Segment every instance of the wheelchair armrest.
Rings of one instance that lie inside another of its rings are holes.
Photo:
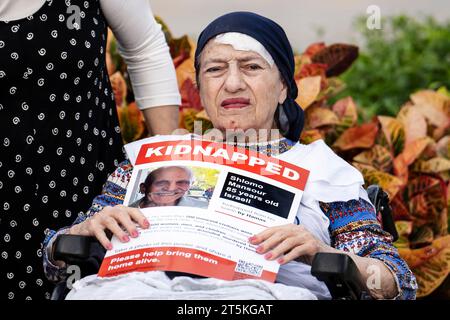
[[[87,259],[89,257],[91,237],[76,235],[63,234],[58,236],[56,240],[54,245],[55,247],[54,251],[53,256],[55,260],[60,260],[69,263],[68,259],[69,260]]]
[[[78,264],[83,261],[89,258],[91,249],[91,244],[95,238],[85,236],[75,235],[63,234],[58,236],[56,240],[54,245],[55,247],[53,255],[54,260],[64,261],[68,264]]]
[[[360,281],[361,275],[354,261],[347,255],[343,253],[317,253],[314,258],[311,270],[311,274],[316,277],[319,281],[323,281],[327,286],[333,299],[354,300],[358,300],[366,297],[363,286]]]
[[[97,274],[106,251],[97,240],[96,238],[86,236],[62,234],[57,237],[54,245],[53,260],[63,261],[68,265],[75,265],[79,267],[81,278],[93,274]],[[53,300],[63,300],[69,290],[65,281],[56,285],[53,291],[51,298]]]

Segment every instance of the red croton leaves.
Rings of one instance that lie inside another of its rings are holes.
[[[143,115],[141,111],[137,106],[135,102],[125,105],[117,108],[122,137],[125,144],[142,138],[145,136],[146,129],[144,120]]]
[[[189,53],[185,51],[182,51],[180,54],[173,59],[174,67],[176,68],[180,65],[186,60],[189,58]]]
[[[411,215],[410,214],[409,210],[405,203],[405,202],[401,193],[395,196],[395,197],[391,199],[390,204],[394,218],[395,221],[409,221],[413,219]],[[412,228],[412,223],[411,226]]]
[[[314,103],[317,99],[321,90],[321,76],[314,76],[312,77],[308,77],[296,80],[297,85],[299,92],[296,101],[303,110],[305,110]]]
[[[112,88],[113,89],[116,106],[120,107],[121,106],[125,103],[127,94],[127,87],[126,82],[122,75],[121,71],[116,71],[115,73],[110,76],[110,80]]]
[[[190,78],[187,78],[182,85],[180,89],[180,90],[182,101],[180,108],[182,110],[185,108],[192,108],[199,111],[203,109],[202,104],[201,106],[201,101],[198,90]]]
[[[448,276],[450,268],[450,234],[436,239],[429,245],[421,248],[413,249],[407,247],[403,248],[398,248],[400,255],[405,259],[416,277],[418,285],[417,297],[420,298],[428,295],[440,286]]]
[[[380,144],[381,144],[389,148],[391,152],[394,156],[398,155],[402,151],[404,147],[405,135],[404,127],[401,121],[395,118],[387,116],[378,116],[377,118],[381,126],[382,132],[383,133],[380,139]]]
[[[419,225],[426,224],[433,226],[433,231],[438,235],[445,235],[447,232],[447,188],[444,180],[436,176],[426,175],[417,175],[417,176],[409,180],[406,188],[407,192],[406,199],[409,206],[409,210],[412,216],[416,217]]]
[[[295,75],[295,78],[298,79],[315,76],[320,76],[322,80],[321,85],[323,89],[326,85],[326,71],[328,67],[326,64],[314,63],[303,64],[302,66],[299,73]]]
[[[301,143],[306,144],[308,144],[320,139],[324,139],[324,135],[322,134],[320,130],[316,129],[311,129],[313,130],[304,130],[302,131],[300,139]]]
[[[344,131],[341,136],[337,139],[333,145],[333,147],[337,148],[343,151],[352,149],[357,148],[369,148],[373,146],[378,132],[378,123],[372,122],[353,127],[352,127]]]
[[[135,102],[128,104],[126,100],[127,94],[127,87],[126,82],[119,70],[112,75],[110,77],[112,89],[113,89],[121,132],[124,143],[128,143],[144,137],[146,132],[145,124],[142,112],[137,106]]]
[[[351,65],[358,57],[358,47],[353,45],[337,43],[326,47],[316,52],[312,55],[311,59],[313,63],[317,63],[326,64],[328,67],[326,73],[326,77],[331,77],[339,75],[348,69]]]
[[[358,117],[356,105],[352,97],[346,97],[344,98],[339,100],[332,106],[332,110],[336,113],[342,123],[344,123],[350,127],[356,123]]]
[[[431,139],[427,137],[423,137],[416,140],[411,143],[407,144],[404,149],[394,160],[394,174],[402,180],[406,184],[408,180],[409,167],[420,155],[424,151],[426,147],[431,141]]]
[[[366,184],[366,186],[373,184],[377,184],[387,193],[390,199],[393,199],[403,187],[402,181],[393,175],[378,170],[372,166],[355,162],[351,163],[363,174]]]
[[[324,42],[318,42],[310,45],[305,49],[304,54],[305,55],[309,57],[311,57],[323,49],[327,47],[326,46]]]
[[[339,123],[339,119],[333,111],[327,108],[316,105],[313,105],[306,110],[305,115],[307,122],[307,127],[313,129],[320,128],[318,127],[326,126],[335,125]]]
[[[441,93],[431,90],[421,90],[411,95],[411,99],[418,111],[422,113],[423,115],[434,128],[430,136],[437,140],[447,134],[450,127],[450,98]]]
[[[392,155],[389,150],[384,147],[377,144],[371,148],[364,151],[354,157],[353,160],[359,163],[371,165],[378,170],[385,172],[390,172],[392,168],[393,164],[393,160]]]
[[[450,272],[450,236],[448,236],[449,185],[450,155],[450,139],[448,135],[442,135],[447,131],[448,107],[450,100],[429,91],[414,93],[412,102],[407,102],[401,109],[397,117],[377,116],[377,120],[380,128],[374,141],[374,136],[369,134],[370,139],[366,140],[365,130],[352,126],[336,138],[334,146],[338,152],[360,148],[364,150],[358,154],[344,152],[343,155],[350,155],[349,161],[362,172],[367,185],[377,183],[389,194],[395,221],[401,237],[395,244],[403,258],[411,266],[419,284],[418,298],[428,295],[440,285]],[[336,103],[332,109],[341,121],[347,109],[352,110],[354,105],[349,100]]]

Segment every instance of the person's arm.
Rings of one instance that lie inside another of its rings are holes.
[[[258,245],[257,252],[265,255],[266,259],[271,260],[277,259],[279,263],[283,264],[295,260],[311,264],[316,253],[321,252],[347,253],[356,264],[362,276],[361,282],[373,298],[382,299],[414,299],[417,288],[415,278],[408,266],[399,255],[392,243],[392,237],[381,229],[380,225],[376,219],[376,214],[373,206],[362,199],[345,202],[336,202],[320,205],[322,211],[329,217],[332,242],[332,246],[329,246],[318,239],[302,226],[292,224],[269,228],[248,240],[253,244]]]
[[[170,134],[178,128],[178,107],[181,103],[181,98],[178,88],[175,70],[166,40],[159,24],[155,20],[148,0],[101,0],[101,6],[108,23],[118,42],[119,52],[127,64],[128,69],[137,105],[143,112],[149,132],[153,134]]]
[[[330,230],[333,247],[340,251],[347,252],[357,264],[369,293],[375,298],[394,299],[415,299],[418,286],[415,278],[409,267],[401,257],[392,242],[392,236],[382,229],[373,206],[361,197],[359,200],[351,200],[347,202],[321,203],[320,207],[330,220]],[[341,216],[342,212],[348,213]],[[382,276],[377,279],[378,275]]]
[[[43,258],[44,270],[46,276],[50,281],[57,282],[63,280],[66,276],[66,271],[65,264],[54,260],[53,257],[53,245],[58,235],[69,233],[71,227],[78,225],[90,218],[108,206],[113,206],[122,204],[126,193],[126,187],[131,177],[132,167],[128,160],[126,160],[120,164],[116,170],[109,176],[103,187],[102,193],[95,197],[89,210],[84,214],[77,217],[72,226],[62,228],[57,231],[51,230],[48,232],[43,244],[44,250]]]
[[[149,131],[149,135],[154,135],[158,134],[163,135],[169,135],[175,132],[173,131],[178,128],[179,122],[178,123],[179,117],[178,119],[179,105],[173,105],[171,106],[166,106],[147,108],[143,110],[145,120]]]

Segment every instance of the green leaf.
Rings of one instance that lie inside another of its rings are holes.
[[[425,17],[419,20],[412,16],[391,16],[382,20],[383,29],[379,30],[368,30],[366,24],[367,16],[361,16],[354,25],[363,39],[359,56],[348,71],[341,76],[346,84],[346,89],[337,97],[352,96],[357,104],[366,110],[366,120],[371,118],[375,115],[382,115],[395,116],[403,103],[408,100],[410,94],[420,88],[428,88],[430,84],[435,83],[433,90],[443,85],[450,89],[450,70],[449,66],[450,44],[450,23],[446,21],[439,22]]]

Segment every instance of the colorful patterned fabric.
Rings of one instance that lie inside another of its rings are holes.
[[[417,287],[416,279],[407,265],[399,255],[397,250],[392,243],[392,236],[381,228],[380,222],[377,219],[377,215],[372,205],[365,200],[360,198],[359,200],[351,200],[346,202],[320,203],[320,208],[329,219],[330,223],[329,229],[332,241],[331,245],[335,248],[346,252],[350,252],[362,257],[368,257],[378,259],[384,262],[387,266],[396,276],[399,294],[395,299],[415,299]]]

